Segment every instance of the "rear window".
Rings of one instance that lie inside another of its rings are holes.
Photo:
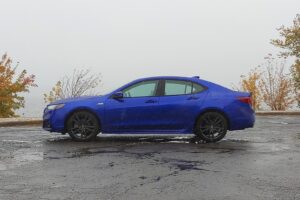
[[[193,83],[189,81],[173,80],[166,80],[165,83],[165,89],[164,94],[165,96],[176,95],[186,95],[191,94],[198,93],[204,90],[205,88],[202,86],[196,83]]]
[[[192,83],[187,81],[173,80],[166,80],[165,83],[165,92],[164,94],[168,96],[169,95],[176,95],[191,94],[192,92]]]

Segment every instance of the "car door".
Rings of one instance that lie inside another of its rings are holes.
[[[149,131],[157,129],[157,123],[159,115],[159,109],[157,109],[159,104],[159,96],[157,95],[159,84],[159,80],[149,80],[145,81],[142,81],[129,86],[122,90],[123,98],[118,99],[110,98],[106,101],[105,106],[105,123],[106,129],[110,132],[140,132]]]
[[[175,80],[169,79],[171,80],[163,80],[163,94],[160,99],[160,106],[161,114],[160,119],[162,124],[162,129],[173,131],[176,130],[176,131],[185,130],[189,128],[194,124],[196,116],[198,115],[200,108],[201,110],[201,105],[207,93],[206,88],[196,83],[190,81],[180,80]]]

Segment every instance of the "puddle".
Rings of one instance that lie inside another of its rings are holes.
[[[193,164],[188,164],[178,163],[180,164],[176,164],[176,166],[179,170],[183,171],[181,170],[202,170],[195,165]]]
[[[80,151],[73,152],[71,157],[78,157],[92,155],[96,154],[109,153],[119,153],[120,151],[119,149],[115,148],[107,148],[103,147],[105,148],[85,148],[78,150]]]
[[[206,143],[200,139],[199,138],[192,135],[186,136],[180,136],[160,135],[151,136],[139,135],[100,135],[93,141],[88,144],[92,144],[91,145],[98,143],[106,143],[110,142],[115,143],[119,142],[120,143],[128,143],[129,145],[139,143],[196,143],[194,144],[202,143]],[[46,142],[49,143],[76,143],[68,137],[62,137],[60,138],[52,138],[47,140]]]
[[[161,160],[157,160],[155,161],[160,162],[163,164],[169,164],[170,166],[170,168],[174,168],[180,171],[189,171],[193,170],[206,171],[211,171],[213,170],[209,170],[201,167],[204,165],[206,165],[210,164],[203,160],[199,161],[194,161],[179,159],[165,158]]]
[[[49,151],[44,154],[44,158],[49,160],[53,159],[73,158],[77,158],[87,156],[93,156],[99,154],[121,154],[125,156],[135,157],[137,159],[146,159],[154,157],[156,155],[161,153],[164,147],[156,146],[152,149],[151,145],[160,144],[162,145],[167,144],[175,144],[173,145],[190,143],[193,144],[206,144],[204,145],[199,145],[200,149],[192,153],[200,153],[207,152],[207,149],[214,151],[222,151],[219,153],[229,153],[239,149],[234,148],[232,149],[230,148],[232,141],[233,143],[237,142],[240,143],[249,141],[239,140],[223,140],[226,142],[211,143],[207,143],[207,144],[203,141],[196,137],[183,137],[179,136],[173,137],[140,137],[136,136],[107,137],[107,136],[103,138],[101,137],[95,141],[87,143],[81,143],[75,142],[71,140],[47,140],[46,145],[53,144],[58,144],[61,142],[66,142],[70,146],[70,150],[63,152],[56,151],[50,152]],[[185,149],[189,146],[184,145],[181,147]],[[167,149],[172,148],[174,147],[166,146]]]
[[[144,142],[153,143],[194,143],[195,141],[199,141],[199,139],[192,135],[187,136],[183,136],[173,135],[172,136],[168,135],[157,135],[153,136],[137,135],[121,135],[123,136],[117,135],[118,136],[112,135],[106,135],[104,136],[102,135],[96,139],[99,141],[103,141],[102,142],[106,141],[117,142],[141,142],[146,143]]]

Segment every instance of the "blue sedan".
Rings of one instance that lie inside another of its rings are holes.
[[[239,92],[231,90],[214,83],[200,79],[199,77],[183,77],[164,76],[158,77],[143,78],[133,81],[106,95],[102,96],[94,96],[90,97],[86,96],[75,98],[59,100],[50,104],[45,108],[43,118],[43,129],[53,132],[68,133],[75,141],[88,141],[93,139],[100,133],[131,133],[147,133],[151,134],[158,133],[171,133],[188,134],[193,133],[202,140],[209,142],[215,142],[221,140],[228,131],[239,130],[253,127],[255,120],[255,114],[251,106],[251,94],[246,92]]]

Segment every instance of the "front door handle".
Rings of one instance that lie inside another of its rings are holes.
[[[145,103],[157,103],[159,101],[155,100],[150,99],[150,100],[145,101]]]
[[[192,97],[187,98],[187,100],[198,100],[199,98],[195,96],[190,96]]]

